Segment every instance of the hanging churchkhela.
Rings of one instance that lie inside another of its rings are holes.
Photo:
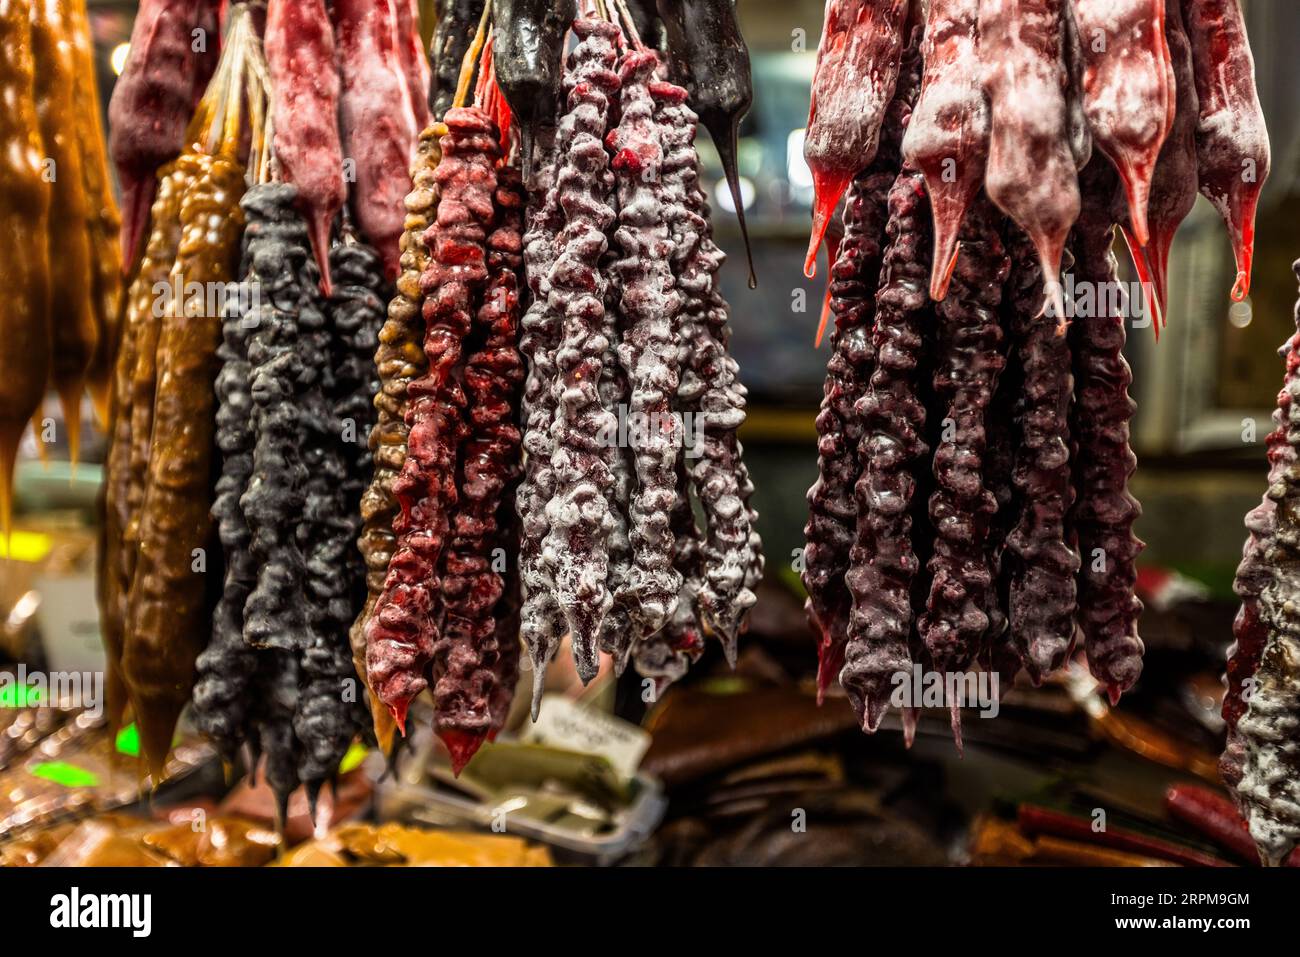
[[[31,420],[42,456],[53,437],[37,412],[49,386],[59,395],[71,461],[79,459],[81,399],[88,390],[101,423],[107,422],[120,323],[122,280],[116,242],[119,219],[100,122],[86,0],[20,0],[6,6],[0,26],[0,46],[6,63],[0,69],[6,115],[0,123],[0,178],[4,179],[0,215],[15,244],[2,269],[7,291],[0,319],[0,532],[7,535],[11,508],[11,487],[18,445]]]
[[[483,10],[478,36],[466,49],[440,25],[433,72],[440,85],[452,76],[439,51],[466,50],[440,143],[415,163],[416,189],[408,199],[406,271],[381,341],[378,445],[377,472],[368,495],[362,547],[371,566],[371,599],[353,631],[364,630],[367,683],[402,728],[410,702],[427,687],[432,691],[435,727],[458,769],[500,728],[517,668],[517,629],[521,629],[533,665],[537,708],[547,665],[568,632],[581,677],[590,681],[606,651],[620,673],[629,661],[662,688],[700,655],[704,634],[716,635],[731,656],[762,567],[736,431],[744,416],[744,392],[728,354],[727,310],[715,283],[722,256],[712,242],[692,144],[694,122],[684,90],[668,81],[657,54],[643,46],[624,10],[615,20],[591,14],[572,23],[577,45],[562,65],[566,18],[542,4],[499,3]],[[534,177],[527,204],[507,149],[513,116]],[[493,545],[517,543],[517,575],[492,564]],[[475,61],[481,61],[473,106],[465,106]],[[695,528],[692,499],[704,509],[705,527]],[[376,593],[375,573],[387,559],[387,575]],[[384,736],[388,722],[376,711],[376,729]],[[411,348],[422,331],[423,356]],[[420,180],[436,160],[429,186]]]
[[[1249,533],[1233,587],[1243,602],[1233,625],[1235,643],[1229,648],[1223,714],[1227,729],[1227,745],[1219,766],[1224,780],[1232,790],[1264,862],[1276,866],[1300,844],[1300,668],[1300,649],[1293,596],[1300,571],[1300,478],[1296,465],[1300,441],[1295,400],[1300,389],[1300,301],[1295,308],[1297,331],[1279,350],[1285,365],[1284,383],[1273,415],[1274,429],[1266,441],[1269,462],[1268,488],[1260,504],[1245,516]],[[1293,266],[1300,281],[1299,260]]]
[[[1035,685],[1062,666],[1079,639],[1092,672],[1114,703],[1142,672],[1134,562],[1142,546],[1131,530],[1141,508],[1126,488],[1136,463],[1128,444],[1130,372],[1123,357],[1124,317],[1063,300],[1062,262],[1079,288],[1102,290],[1118,281],[1111,246],[1117,225],[1127,239],[1159,328],[1165,321],[1169,245],[1199,186],[1229,223],[1238,268],[1234,299],[1249,289],[1254,212],[1270,158],[1238,0],[932,0],[927,4],[829,0],[805,144],[816,192],[809,272],[835,204],[846,193],[843,240],[831,252],[829,303],[835,322],[819,431],[819,478],[810,491],[804,573],[809,614],[819,634],[819,689],[838,676],[867,731],[878,729],[900,672],[965,672],[977,663],[1008,685],[1022,669]],[[1287,804],[1259,763],[1292,760],[1245,743],[1293,702],[1281,673],[1269,678],[1271,710],[1244,711],[1235,691],[1224,705],[1233,733],[1225,763],[1258,814],[1257,839],[1277,850],[1299,833],[1277,819]],[[1256,510],[1239,587],[1245,601],[1229,675],[1234,689],[1255,669],[1265,644],[1269,565],[1260,564],[1284,511]],[[1271,443],[1274,471],[1285,469],[1284,440]],[[902,721],[910,741],[917,713],[905,706]],[[949,701],[958,742],[960,701]],[[1286,658],[1279,650],[1266,660],[1276,670]]]
[[[144,755],[155,773],[166,758],[178,714],[192,699],[194,722],[232,763],[245,743],[285,809],[290,791],[304,783],[312,802],[366,722],[347,634],[364,594],[364,568],[354,544],[361,528],[360,499],[372,467],[366,440],[373,423],[374,355],[389,289],[379,254],[335,216],[345,194],[339,132],[301,98],[336,95],[330,87],[294,72],[313,62],[335,75],[334,27],[320,0],[307,4],[271,3],[266,19],[267,64],[253,13],[244,5],[233,7],[219,65],[189,124],[185,151],[158,169],[156,186],[139,186],[154,201],[140,229],[148,237],[131,292],[115,373],[106,501],[108,556],[103,590],[111,720],[138,722]],[[116,156],[150,156],[150,131],[125,123],[115,131]],[[368,61],[381,40],[372,36],[347,54]],[[169,291],[161,311],[155,286],[161,281]],[[148,70],[127,84],[158,81]],[[328,294],[320,262],[334,279]]]
[[[538,697],[546,665],[568,632],[584,679],[594,676],[603,651],[663,686],[680,676],[714,635],[731,660],[763,566],[737,434],[745,393],[728,350],[728,320],[693,142],[696,115],[621,7],[576,19],[573,5],[445,3],[430,68],[419,47],[417,5],[271,1],[264,22],[244,3],[230,9],[224,43],[217,43],[215,3],[143,5],[132,54],[114,96],[112,151],[128,202],[122,255],[133,278],[112,368],[102,596],[111,722],[137,721],[149,769],[160,771],[183,707],[232,767],[245,752],[286,811],[290,792],[304,784],[312,806],[357,735],[373,733],[387,752],[414,696],[431,690],[434,725],[458,769],[504,726],[520,671],[521,634],[535,666]],[[682,57],[724,141],[749,101],[744,47],[713,63],[691,42]],[[90,334],[105,326],[110,289],[87,282],[93,292],[66,357],[68,382],[99,361]],[[56,336],[44,322],[49,263],[23,259],[33,318],[14,334],[43,356]],[[81,220],[115,223],[97,199],[107,178],[86,172]],[[25,418],[38,394],[17,371],[7,379]],[[37,86],[21,59],[10,85],[27,83],[31,116],[41,116]],[[23,221],[47,209],[49,197],[33,181]],[[182,46],[197,30],[208,43],[190,57]],[[580,41],[565,65],[562,53],[570,27]],[[531,184],[519,169],[521,151],[531,151]]]

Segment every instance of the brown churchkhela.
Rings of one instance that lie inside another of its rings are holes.
[[[421,134],[412,170],[412,189],[405,199],[406,212],[401,254],[402,271],[397,281],[397,292],[388,306],[388,317],[380,331],[375,363],[381,387],[373,398],[378,417],[369,437],[374,469],[372,480],[361,501],[363,528],[358,544],[366,564],[367,600],[350,633],[354,664],[360,676],[367,677],[365,628],[381,592],[396,540],[392,523],[401,510],[393,494],[392,485],[406,458],[408,384],[427,370],[427,360],[421,346],[424,330],[421,312],[424,296],[418,283],[430,256],[422,237],[436,215],[438,188],[433,175],[441,156],[439,141],[448,129],[441,123],[426,128]],[[394,724],[386,706],[378,698],[371,689],[371,710],[376,737],[386,754],[392,747]]]
[[[155,315],[155,283],[166,282],[180,242],[180,201],[191,178],[188,164],[171,163],[159,171],[159,183],[151,212],[152,229],[135,279],[128,291],[122,341],[115,362],[113,414],[106,473],[105,533],[107,544],[102,591],[101,619],[107,655],[107,704],[110,726],[116,727],[127,704],[120,668],[122,642],[125,632],[129,594],[136,561],[135,537],[138,533],[138,511],[143,500],[153,406],[154,362],[161,319]],[[147,380],[137,386],[136,373],[147,357]]]
[[[830,277],[830,307],[836,318],[822,406],[818,416],[819,477],[808,493],[809,506],[803,580],[810,597],[805,607],[818,632],[818,690],[820,699],[843,667],[853,598],[845,578],[858,526],[857,484],[864,470],[859,451],[866,437],[864,417],[856,405],[865,396],[876,365],[875,319],[885,253],[890,193],[900,165],[900,148],[909,127],[915,95],[915,55],[887,110],[876,156],[851,184],[845,211],[844,234]]]
[[[210,486],[214,407],[212,385],[216,372],[216,350],[220,337],[220,317],[205,315],[205,305],[189,300],[168,305],[158,342],[158,387],[154,402],[154,441],[150,456],[149,479],[139,520],[139,555],[131,588],[122,666],[128,694],[139,726],[142,748],[152,771],[160,771],[170,747],[175,722],[190,696],[195,660],[207,639],[207,555],[215,559]],[[233,278],[242,218],[237,201],[243,190],[243,169],[227,157],[185,153],[179,163],[193,165],[193,178],[181,203],[182,236],[173,273],[188,282],[230,282]]]
[[[0,479],[0,535],[9,536],[13,472],[18,444],[27,424],[44,397],[51,359],[50,262],[46,229],[50,212],[50,185],[43,173],[44,152],[38,125],[31,38],[30,3],[20,0],[0,10],[0,97],[7,106],[0,114],[0,227],[12,245],[0,266],[6,296],[0,307]]]
[[[75,79],[73,94],[76,135],[83,173],[91,254],[92,310],[98,332],[96,352],[87,374],[88,384],[101,423],[107,424],[110,418],[109,407],[114,386],[114,362],[121,335],[124,293],[119,238],[121,220],[108,167],[107,150],[100,118],[101,114],[90,25],[85,0],[69,0],[67,18]]]
[[[42,0],[32,6],[32,53],[42,67],[34,72],[37,114],[44,148],[43,169],[52,186],[47,235],[50,246],[50,304],[53,341],[52,379],[62,406],[71,460],[75,463],[79,454],[80,404],[88,370],[96,354],[100,331],[93,304],[94,285],[91,267],[91,224],[76,117],[76,61],[69,36],[68,0]]]

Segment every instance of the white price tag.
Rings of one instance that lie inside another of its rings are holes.
[[[557,695],[550,695],[543,700],[537,721],[526,728],[523,740],[581,752],[598,754],[609,760],[616,772],[626,779],[632,779],[651,741],[651,736],[638,726]]]

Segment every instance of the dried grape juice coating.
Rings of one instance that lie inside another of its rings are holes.
[[[660,14],[671,75],[688,91],[690,102],[712,139],[726,178],[747,255],[750,288],[757,286],[745,217],[745,204],[738,168],[738,126],[752,104],[753,94],[749,51],[739,28],[735,2],[731,0],[658,0],[657,9]],[[651,44],[654,38],[643,34],[643,40]]]
[[[400,243],[404,222],[402,199],[411,187],[409,169],[419,131],[410,103],[406,79],[395,43],[395,13],[391,2],[375,4],[359,0],[335,0],[330,11],[337,35],[338,58],[342,77],[339,117],[345,158],[354,161],[356,188],[352,196],[356,220],[369,243],[381,252],[389,279],[395,279],[400,273]]]
[[[964,672],[975,659],[990,624],[989,598],[995,578],[987,544],[997,502],[983,474],[987,445],[986,418],[1005,362],[998,310],[1010,263],[998,231],[999,214],[983,197],[969,211],[960,235],[960,252],[952,277],[952,294],[935,307],[940,347],[933,375],[933,386],[945,417],[932,465],[937,487],[929,498],[929,513],[934,531],[933,553],[927,567],[932,579],[925,610],[918,622],[918,629],[935,672]],[[961,748],[959,701],[950,702],[953,729]]]
[[[555,360],[560,340],[562,316],[551,307],[549,274],[556,257],[555,240],[565,221],[555,184],[556,160],[553,154],[543,157],[537,177],[537,193],[542,199],[528,204],[524,249],[527,280],[532,299],[521,320],[520,349],[526,361],[527,371],[521,401],[523,427],[524,473],[516,494],[520,525],[519,567],[522,594],[521,629],[532,663],[534,719],[539,708],[546,669],[566,629],[565,618],[554,596],[553,570],[544,558],[543,541],[549,529],[546,508],[555,491],[555,473],[551,462],[555,444],[550,431],[558,406],[553,386],[557,371]]]
[[[1058,334],[1055,325],[1040,315],[1042,277],[1029,240],[1016,226],[1009,225],[1007,245],[1014,264],[1007,305],[1012,358],[1021,371],[1021,397],[1017,403],[1015,464],[1012,473],[1016,507],[1014,523],[1007,534],[1004,559],[1011,633],[1020,661],[1035,686],[1062,665],[1074,641],[1080,556],[1067,539],[1066,519],[1076,497],[1071,478],[1069,414],[1074,386],[1069,338]],[[1091,318],[1076,320],[1082,324],[1094,322]]]
[[[158,375],[149,479],[139,521],[139,556],[129,600],[130,607],[121,669],[140,731],[142,749],[157,780],[163,767],[178,716],[191,696],[195,661],[208,636],[206,566],[194,563],[213,549],[210,486],[216,351],[221,335],[221,318],[204,315],[206,304],[188,296],[182,308],[168,308],[158,343]],[[173,274],[187,282],[228,282],[233,278],[243,220],[237,201],[244,187],[242,167],[224,158],[187,154],[180,160],[197,168],[181,204],[182,235]]]
[[[381,592],[396,541],[392,523],[401,510],[391,487],[405,460],[408,429],[405,419],[409,403],[407,389],[410,381],[426,372],[427,361],[422,348],[424,331],[420,277],[430,257],[422,236],[436,215],[437,189],[434,174],[442,153],[438,142],[447,129],[439,122],[422,131],[412,167],[412,190],[407,194],[401,261],[402,269],[379,336],[373,362],[380,386],[374,393],[376,419],[368,440],[374,470],[369,487],[362,494],[359,510],[364,524],[357,544],[366,564],[366,600],[349,633],[356,673],[367,680],[374,731],[382,751],[390,753],[395,727],[390,714],[371,687],[366,670],[366,627]]]
[[[1150,237],[1144,256],[1138,249],[1140,244],[1126,222],[1120,222],[1141,280],[1152,284],[1162,324],[1167,321],[1168,290],[1167,285],[1169,255],[1176,231],[1193,207],[1198,191],[1196,136],[1199,108],[1189,41],[1184,26],[1179,0],[1165,0],[1165,33],[1174,85],[1174,120],[1157,161],[1151,186],[1147,217]]]
[[[493,17],[497,25],[493,35],[494,66],[496,81],[514,117],[519,130],[524,182],[531,180],[535,150],[541,131],[555,129],[560,108],[562,63],[567,33],[576,14],[576,0],[493,0]]]
[[[134,20],[128,55],[122,72],[115,83],[109,105],[110,152],[122,187],[122,265],[128,272],[135,264],[137,243],[148,227],[148,215],[157,184],[154,171],[180,154],[191,115],[213,66],[192,50],[192,31],[205,20],[190,0],[143,0]],[[206,38],[215,59],[217,45],[215,33]]]
[[[1080,36],[1083,61],[1083,107],[1095,145],[1115,164],[1127,197],[1131,227],[1138,246],[1145,246],[1149,240],[1148,205],[1155,166],[1167,134],[1174,90],[1170,82],[1170,52],[1164,36],[1165,0],[1071,0]]]
[[[608,539],[613,523],[606,496],[613,480],[612,465],[619,450],[609,439],[618,427],[612,411],[603,405],[598,389],[609,341],[605,334],[606,282],[600,264],[607,245],[605,232],[615,219],[612,177],[603,143],[611,106],[620,82],[614,69],[618,28],[603,21],[579,18],[573,26],[579,42],[571,54],[566,78],[567,108],[559,126],[557,194],[566,222],[557,239],[558,254],[549,276],[549,305],[562,319],[553,390],[558,409],[552,429],[555,494],[547,506],[548,531],[543,542],[543,560],[554,569],[555,594],[568,622],[580,677],[588,682],[598,670],[598,641],[601,624],[613,601],[608,586]]]
[[[1223,216],[1231,235],[1238,273],[1232,296],[1239,301],[1249,293],[1255,234],[1255,216],[1259,195],[1270,171],[1271,153],[1268,134],[1255,83],[1253,60],[1238,0],[1183,0],[1185,27],[1191,49],[1198,99],[1199,117],[1196,135],[1199,189]]]
[[[989,142],[989,111],[980,80],[977,22],[980,0],[930,0],[923,45],[924,71],[920,93],[903,145],[903,156],[925,176],[934,222],[934,261],[930,285],[931,299],[943,300],[957,257],[958,235],[965,213],[983,185]]]
[[[910,589],[920,566],[913,548],[911,502],[917,486],[914,471],[930,452],[924,436],[926,410],[920,394],[918,366],[924,342],[924,330],[932,320],[928,294],[929,213],[920,172],[906,168],[890,190],[888,242],[876,305],[876,324],[873,336],[876,358],[869,389],[856,406],[866,436],[860,447],[862,470],[856,486],[859,518],[846,581],[853,599],[844,665],[839,677],[866,731],[876,731],[888,705],[894,673],[912,669],[909,636],[914,625]]]
[[[1122,316],[1103,315],[1072,324],[1070,338],[1074,361],[1075,405],[1071,431],[1078,444],[1075,480],[1077,497],[1071,520],[1077,532],[1081,566],[1078,584],[1079,619],[1091,672],[1105,686],[1113,703],[1134,684],[1141,673],[1143,646],[1136,627],[1143,605],[1134,593],[1136,578],[1135,561],[1144,544],[1132,534],[1132,527],[1142,508],[1127,488],[1137,461],[1129,445],[1129,425],[1135,406],[1127,391],[1133,377],[1122,354],[1125,332]],[[1115,174],[1105,156],[1095,156],[1080,178],[1086,200],[1073,240],[1076,279],[1102,291],[1117,283],[1116,263],[1110,251],[1114,225],[1109,203],[1116,187]]]
[[[1274,573],[1260,594],[1260,613],[1268,631],[1267,642],[1254,675],[1254,685],[1246,711],[1237,724],[1236,733],[1244,746],[1240,781],[1235,791],[1264,864],[1277,867],[1300,842],[1300,628],[1296,607],[1296,584],[1300,566],[1300,475],[1294,451],[1300,447],[1300,405],[1295,400],[1300,391],[1300,377],[1291,374],[1284,387],[1290,399],[1283,422],[1292,460],[1283,468],[1280,480],[1269,488],[1269,497],[1276,503],[1275,528],[1263,556]],[[1300,279],[1300,262],[1293,267]]]
[[[662,176],[663,152],[653,114],[653,102],[647,86],[659,64],[657,54],[647,50],[626,53],[619,67],[621,84],[619,125],[608,135],[620,211],[614,237],[618,257],[611,267],[617,279],[622,327],[616,355],[627,382],[629,418],[635,426],[629,436],[637,480],[628,506],[632,559],[625,593],[615,592],[615,603],[628,609],[634,632],[658,632],[671,615],[682,581],[671,563],[675,544],[668,520],[676,495],[675,466],[682,439],[682,422],[671,410],[680,379],[674,321],[682,300],[675,290],[670,261],[674,248],[665,214]]]
[[[1045,283],[1046,308],[1058,319],[1064,312],[1059,276],[1062,252],[1071,227],[1079,214],[1080,196],[1074,155],[1070,147],[1067,106],[1064,95],[1067,78],[1062,59],[1063,33],[1060,3],[1055,0],[980,0],[979,23],[984,88],[990,104],[990,143],[985,182],[986,194],[1028,234],[1037,249]]]
[[[222,458],[212,511],[226,561],[222,594],[213,613],[210,644],[198,657],[192,712],[196,726],[217,746],[226,762],[233,762],[249,721],[249,693],[254,687],[258,666],[256,652],[244,641],[244,606],[257,581],[257,562],[250,548],[252,535],[239,502],[253,473],[255,409],[252,394],[252,366],[248,359],[249,338],[259,313],[242,301],[228,306],[222,321],[223,341],[216,354],[221,365],[215,383],[217,400],[215,440]],[[267,260],[263,248],[280,240],[276,233],[283,224],[296,224],[298,215],[288,203],[291,194],[272,186],[254,186],[240,203],[245,215],[243,274],[247,289],[257,289],[259,294],[276,295],[283,291],[283,274],[260,273],[252,265],[260,260],[264,271]]]
[[[244,635],[247,645],[295,654],[310,642],[304,611],[305,561],[294,531],[303,509],[307,469],[303,454],[305,421],[299,394],[304,368],[298,348],[301,312],[319,309],[315,301],[319,276],[312,257],[307,222],[297,216],[282,217],[273,233],[255,247],[249,267],[269,294],[258,305],[249,346],[255,430],[252,474],[240,502],[251,533],[251,548],[258,567],[257,583],[244,606]],[[250,191],[245,204],[256,204],[266,218],[296,202],[296,188],[288,184],[270,184]]]
[[[133,577],[139,537],[139,511],[143,502],[151,454],[153,417],[158,373],[158,344],[162,323],[158,282],[163,282],[169,288],[162,294],[172,299],[179,295],[171,281],[170,272],[177,255],[181,236],[180,202],[195,177],[196,165],[188,161],[169,164],[160,170],[155,202],[151,212],[152,227],[136,279],[132,287],[132,303],[139,316],[134,363],[130,371],[130,447],[128,457],[129,477],[126,498],[127,511],[122,554],[127,585]]]
[[[837,203],[854,176],[875,158],[880,128],[896,85],[909,10],[909,0],[887,0],[883,4],[859,0],[828,0],[817,56],[804,151],[812,175],[815,193],[812,234],[804,269],[809,278],[814,274],[816,254]]]
[[[1219,767],[1224,783],[1234,792],[1241,780],[1245,743],[1236,728],[1247,707],[1247,689],[1257,669],[1268,638],[1268,627],[1261,614],[1260,597],[1263,590],[1273,579],[1274,571],[1265,558],[1277,525],[1277,504],[1270,494],[1295,462],[1295,451],[1286,440],[1292,397],[1290,389],[1282,388],[1273,415],[1274,429],[1265,440],[1269,465],[1266,491],[1259,505],[1247,513],[1244,524],[1249,532],[1233,582],[1234,591],[1242,602],[1233,624],[1234,643],[1228,649],[1222,714],[1227,730],[1227,740]],[[1300,370],[1300,333],[1296,333],[1280,350],[1285,357],[1286,381],[1291,382]]]
[[[326,296],[332,291],[328,257],[331,227],[347,196],[338,123],[340,84],[337,70],[333,29],[323,0],[271,0],[268,7],[264,43],[270,78],[271,109],[274,117],[274,151],[284,180],[298,188],[298,203],[309,224],[312,246]]]
[[[517,476],[521,434],[514,417],[524,373],[517,343],[520,313],[519,270],[522,265],[523,189],[518,169],[500,168],[493,197],[498,215],[486,240],[487,281],[467,346],[463,375],[466,400],[467,434],[461,446],[458,480],[459,499],[451,521],[451,536],[443,556],[442,586],[444,613],[443,628],[434,649],[437,678],[433,688],[435,729],[451,753],[453,771],[458,774],[493,728],[492,700],[498,699],[496,666],[500,653],[494,611],[506,589],[504,577],[496,568],[492,549],[499,544],[498,514]]]
[[[818,690],[821,697],[842,666],[851,599],[845,580],[858,512],[853,490],[860,473],[858,449],[864,433],[853,406],[865,391],[874,363],[872,330],[887,216],[887,194],[895,176],[873,164],[848,187],[844,217],[844,235],[829,277],[830,308],[835,319],[822,403],[817,419],[819,477],[807,494],[809,509],[802,579],[809,596],[805,607],[819,637]]]
[[[805,528],[804,583],[810,597],[805,607],[819,633],[818,696],[822,696],[841,670],[852,599],[844,579],[857,525],[858,509],[854,488],[860,475],[859,446],[865,432],[854,405],[866,392],[874,364],[873,324],[888,222],[888,197],[901,161],[899,152],[910,123],[919,83],[919,51],[912,42],[904,53],[899,78],[882,127],[876,158],[857,178],[849,191],[845,214],[845,230],[828,284],[830,308],[836,318],[822,406],[817,419],[819,442],[819,479],[808,492],[809,520]]]
[[[0,313],[0,332],[5,346],[0,350],[0,533],[7,536],[10,530],[12,482],[18,446],[27,424],[44,397],[51,362],[50,261],[46,229],[49,220],[51,186],[44,178],[43,159],[45,155],[38,127],[31,41],[30,4],[24,1],[7,5],[0,13],[0,48],[5,51],[0,63],[0,94],[6,106],[0,121],[0,224],[12,245],[0,266],[0,279],[4,279],[7,301]]]
[[[143,501],[147,475],[150,436],[136,430],[151,428],[155,385],[155,359],[161,318],[155,314],[156,283],[167,283],[180,238],[180,203],[189,178],[188,166],[167,165],[159,173],[159,183],[151,213],[153,226],[137,275],[128,292],[123,342],[116,359],[111,443],[106,467],[105,536],[114,548],[105,555],[102,625],[107,656],[106,705],[111,726],[117,726],[127,702],[120,672],[121,649],[127,615],[127,603],[137,556],[139,507]]]
[[[407,454],[392,489],[402,511],[393,521],[397,542],[374,614],[366,625],[367,673],[372,688],[402,729],[409,702],[429,684],[425,675],[439,634],[434,615],[439,601],[441,556],[450,531],[449,516],[457,501],[456,477],[457,447],[465,428],[462,419],[466,401],[460,380],[462,344],[471,327],[474,304],[488,277],[484,245],[492,220],[498,150],[495,125],[479,108],[452,108],[445,117],[448,132],[441,140],[442,157],[434,176],[440,191],[436,221],[424,235],[431,254],[420,282],[424,303],[426,373],[408,384]]]

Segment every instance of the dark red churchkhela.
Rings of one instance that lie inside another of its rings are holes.
[[[944,405],[940,440],[934,451],[933,470],[937,486],[929,501],[929,514],[935,533],[933,554],[928,563],[931,584],[925,612],[917,624],[934,670],[943,673],[964,671],[973,663],[990,624],[989,600],[995,576],[986,547],[997,502],[983,475],[987,441],[985,419],[1005,363],[998,309],[1010,265],[999,234],[997,212],[983,197],[970,208],[960,234],[961,245],[949,295],[936,308],[941,354],[933,373],[933,390]],[[950,701],[953,728],[960,749],[961,741],[958,702]]]
[[[815,191],[812,234],[804,268],[806,276],[813,276],[818,248],[837,204],[855,175],[875,158],[880,128],[897,80],[909,10],[909,0],[887,0],[883,4],[864,0],[829,0],[818,50],[804,151],[812,176]]]
[[[400,272],[400,241],[404,220],[403,200],[411,185],[409,169],[419,132],[398,47],[393,2],[375,3],[364,0],[334,0],[331,12],[336,31],[342,82],[340,117],[345,159],[351,160],[355,178],[353,205],[357,222],[369,243],[382,254],[388,279],[395,280]]]
[[[850,553],[858,527],[858,507],[855,488],[863,468],[859,450],[867,431],[856,404],[866,395],[875,364],[874,326],[877,290],[881,282],[889,197],[900,163],[900,147],[910,126],[918,79],[916,49],[909,48],[899,85],[886,113],[876,157],[851,185],[844,215],[844,235],[830,277],[830,306],[836,318],[822,406],[817,419],[819,479],[808,492],[809,518],[806,528],[803,581],[809,594],[806,610],[818,631],[818,680],[819,698],[838,676],[844,660],[852,598],[844,577],[850,566]]]
[[[497,682],[507,674],[496,669],[502,656],[501,639],[518,644],[518,637],[498,634],[495,616],[507,585],[498,563],[513,558],[493,553],[499,541],[499,513],[519,471],[520,432],[514,416],[524,372],[517,342],[520,315],[519,272],[522,262],[523,189],[517,169],[500,169],[494,196],[498,218],[486,241],[487,282],[469,342],[463,372],[468,433],[460,450],[459,498],[444,559],[442,583],[445,615],[442,634],[434,647],[437,681],[433,688],[435,728],[451,753],[453,770],[459,772],[492,730],[494,716],[502,707]],[[448,201],[445,191],[440,208]]]
[[[343,157],[337,118],[341,84],[335,64],[334,34],[323,0],[271,0],[268,7],[264,44],[271,81],[271,104],[274,117],[274,149],[284,181],[298,187],[298,201],[308,222],[313,252],[322,277],[322,291],[328,296],[332,290],[328,258],[331,224],[346,200]]]
[[[1141,673],[1143,646],[1136,627],[1143,606],[1134,593],[1136,577],[1135,561],[1144,544],[1133,535],[1132,525],[1142,512],[1139,503],[1129,492],[1127,483],[1137,464],[1129,443],[1129,423],[1135,408],[1127,389],[1133,378],[1122,352],[1125,335],[1123,316],[1103,315],[1070,325],[1077,393],[1072,431],[1079,446],[1075,476],[1077,500],[1072,517],[1081,559],[1079,582],[1079,617],[1091,672],[1105,686],[1113,703],[1134,684]],[[1108,197],[1112,196],[1117,177],[1103,155],[1096,155],[1080,177],[1086,201],[1075,230],[1072,248],[1077,279],[1097,289],[1115,289],[1117,266],[1110,250],[1114,225]]]
[[[458,500],[456,481],[457,447],[464,434],[465,392],[457,374],[477,303],[488,276],[484,245],[493,219],[493,196],[497,181],[494,166],[498,153],[493,122],[480,108],[449,109],[445,121],[449,131],[442,141],[443,158],[434,176],[441,192],[436,222],[425,235],[432,256],[421,280],[426,328],[424,350],[429,364],[426,374],[410,382],[407,421],[410,428],[406,459],[392,489],[403,510],[393,523],[398,539],[383,590],[367,628],[367,671],[372,687],[403,729],[408,703],[428,685],[427,671],[439,637],[434,615],[439,600],[442,556],[450,531],[450,515]]]
[[[1199,189],[1222,215],[1229,229],[1239,274],[1232,292],[1234,299],[1245,299],[1250,287],[1255,231],[1254,219],[1260,193],[1270,170],[1271,158],[1269,138],[1255,83],[1254,64],[1238,0],[1183,0],[1185,27],[1190,46],[1198,97],[1199,118],[1196,135]]]
[[[140,238],[145,232],[156,187],[156,170],[181,152],[191,115],[216,66],[220,39],[216,21],[217,0],[142,0],[134,21],[126,65],[114,85],[109,107],[110,151],[122,188],[122,236],[123,270],[129,273],[134,267]],[[201,51],[195,51],[196,30],[203,30]]]
[[[919,392],[919,368],[926,329],[934,322],[928,296],[929,264],[925,251],[930,245],[929,210],[920,173],[906,169],[897,179],[889,195],[889,239],[876,306],[874,341],[876,360],[868,391],[856,404],[866,439],[860,446],[861,472],[856,487],[859,519],[846,582],[853,599],[841,680],[865,730],[876,731],[889,703],[894,673],[911,671],[909,640],[913,625],[911,588],[919,565],[912,544],[911,500],[917,485],[912,472],[930,451],[925,436],[926,410]]]
[[[1012,360],[1021,368],[1022,383],[1015,413],[1017,440],[1012,478],[1016,505],[1003,559],[1011,634],[1019,662],[1036,685],[1062,665],[1074,642],[1079,556],[1067,538],[1066,521],[1076,493],[1071,481],[1069,417],[1074,386],[1069,339],[1040,316],[1042,279],[1030,240],[1012,223],[1007,244],[1015,265],[1007,302]]]

